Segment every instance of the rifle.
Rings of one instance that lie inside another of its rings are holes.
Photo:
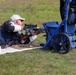
[[[45,33],[45,29],[43,28],[41,28],[37,27],[37,24],[25,24],[24,28],[25,32],[25,34],[22,34],[22,35],[19,39],[20,42],[24,40],[25,43],[26,40],[27,39],[32,36],[37,35],[41,33]]]

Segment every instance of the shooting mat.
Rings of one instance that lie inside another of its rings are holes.
[[[41,48],[43,47],[38,44],[32,44],[26,45],[22,44],[24,45],[20,44],[16,44],[18,45],[13,45],[9,47],[7,47],[3,49],[0,48],[0,54],[12,53],[16,52],[20,52],[26,50],[32,50]]]

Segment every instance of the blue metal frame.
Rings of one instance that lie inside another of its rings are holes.
[[[54,36],[58,33],[62,32],[68,35],[69,33],[70,35],[69,31],[71,27],[72,28],[74,32],[74,29],[75,25],[70,25],[72,26],[67,25],[68,14],[69,4],[72,0],[65,0],[65,5],[64,9],[65,7],[64,15],[65,17],[63,21],[59,24],[56,22],[49,22],[43,23],[43,27],[47,30],[45,31],[49,30],[47,34],[45,35],[49,37],[45,38],[47,39],[46,42],[46,43],[43,47],[42,49],[46,49],[45,48],[50,46],[51,48],[52,46],[52,40]],[[74,35],[72,35],[68,37],[71,39],[69,40],[73,41],[74,39]],[[75,46],[74,42],[72,42],[71,46],[73,48],[75,48]],[[52,33],[51,35],[51,31],[52,29]],[[72,34],[73,34],[72,30],[71,33]],[[63,30],[62,28],[63,25]],[[54,30],[53,31],[53,29],[54,29]]]

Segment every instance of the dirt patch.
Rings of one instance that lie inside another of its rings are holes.
[[[20,50],[26,48],[31,48],[36,47],[40,47],[40,44],[26,44],[28,45],[23,44],[19,44],[17,45],[12,45],[11,48],[19,49]]]

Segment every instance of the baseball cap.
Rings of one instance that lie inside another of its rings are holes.
[[[24,21],[26,19],[24,18],[23,18],[20,16],[16,14],[12,15],[14,16],[10,16],[12,17],[10,18],[12,21],[20,19],[20,20]]]

